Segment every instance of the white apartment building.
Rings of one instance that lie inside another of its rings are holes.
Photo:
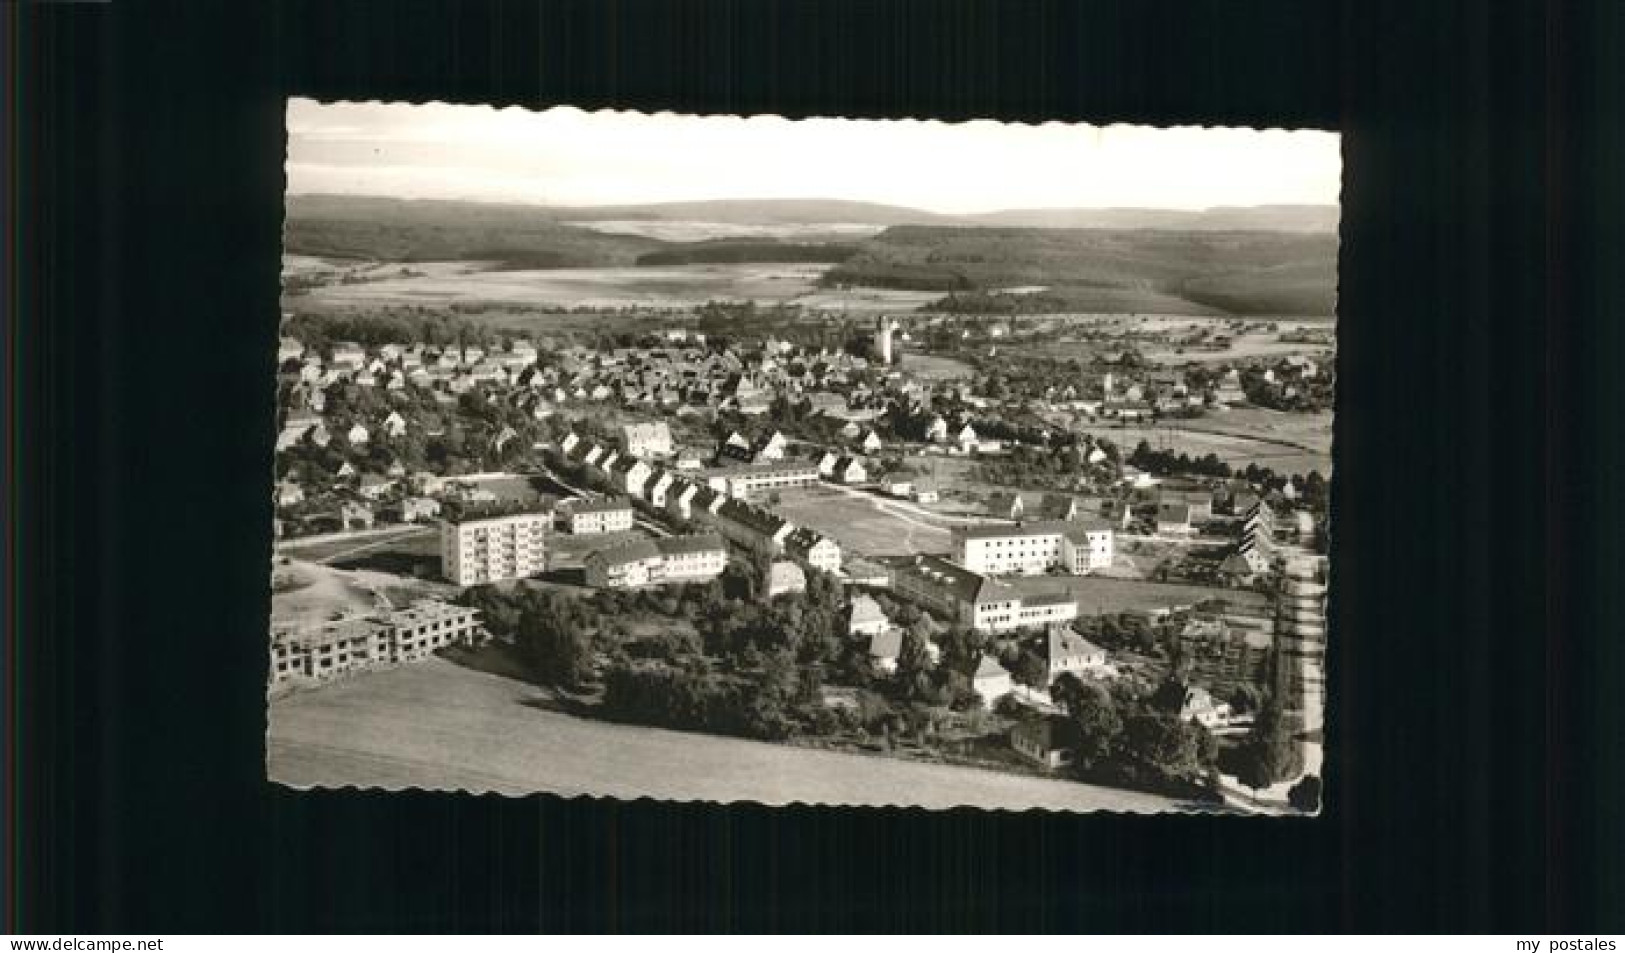
[[[725,542],[715,535],[703,534],[648,540],[637,540],[590,554],[584,561],[585,581],[591,587],[628,588],[658,584],[704,582],[719,577],[726,568],[728,551]]]
[[[545,536],[553,518],[551,513],[535,512],[503,516],[443,521],[441,537],[442,570],[445,577],[456,584],[465,586],[536,575],[545,569]]]
[[[951,533],[955,562],[974,572],[996,575],[1041,574],[1056,568],[1075,575],[1110,567],[1113,557],[1113,531],[1104,521],[1071,522],[1063,521],[1047,521],[1036,523],[980,526],[957,528]]]

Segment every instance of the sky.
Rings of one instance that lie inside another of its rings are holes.
[[[1151,208],[1184,209],[1271,204],[1338,204],[1341,168],[1339,136],[1326,131],[1045,124],[1036,126],[980,121],[959,123],[650,114],[558,108],[542,111],[442,104],[321,103],[293,98],[288,104],[288,191],[577,206],[732,198],[829,198],[876,202],[958,214],[1021,208]]]

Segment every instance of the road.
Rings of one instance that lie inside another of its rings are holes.
[[[271,779],[297,788],[355,786],[364,788],[454,790],[520,795],[534,793],[783,804],[795,801],[825,805],[950,807],[967,805],[986,808],[1149,813],[1182,809],[1185,803],[1167,797],[1051,779],[600,722],[545,709],[539,691],[523,683],[436,660],[361,676],[271,703],[267,770]]]

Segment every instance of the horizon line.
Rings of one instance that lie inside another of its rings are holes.
[[[362,192],[286,191],[284,197],[327,197],[385,199],[408,202],[443,202],[501,206],[520,206],[548,209],[577,210],[637,206],[663,206],[705,203],[800,202],[835,202],[882,207],[943,217],[968,217],[1012,212],[1111,211],[1168,212],[1193,214],[1228,209],[1294,208],[1307,209],[1342,209],[1339,202],[1272,202],[1237,205],[1213,205],[1196,208],[1170,206],[1112,205],[1004,206],[977,211],[955,212],[935,211],[917,206],[896,204],[866,199],[851,199],[821,195],[731,197],[721,196],[709,198],[636,200],[584,204],[551,202],[516,198],[505,199],[437,196],[409,196]]]

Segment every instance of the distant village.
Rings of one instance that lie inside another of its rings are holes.
[[[274,524],[280,561],[313,560],[322,547],[376,539],[374,568],[437,593],[272,629],[269,672],[272,694],[301,691],[441,653],[505,647],[523,653],[563,689],[594,697],[610,716],[681,728],[1189,792],[1240,803],[1302,804],[1323,710],[1329,473],[1289,474],[1178,453],[1143,439],[1119,447],[1112,427],[1260,405],[1328,407],[1336,368],[1321,351],[1170,368],[1125,350],[1088,363],[1014,358],[1017,334],[912,316],[878,318],[855,339],[833,343],[791,331],[761,337],[743,323],[718,334],[671,326],[595,344],[486,333],[478,341],[342,340],[291,332],[279,342]],[[904,353],[930,353],[964,365],[956,376],[912,372]],[[394,565],[382,559],[400,539],[414,546]],[[686,707],[660,705],[666,693],[687,692]],[[1280,340],[1330,343],[1297,329]]]

